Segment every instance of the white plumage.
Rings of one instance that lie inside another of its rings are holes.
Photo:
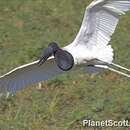
[[[87,57],[88,55],[88,58],[92,57],[93,58],[97,58],[106,62],[111,63],[113,59],[113,50],[111,47],[111,45],[108,45],[112,35],[114,32],[118,23],[120,16],[121,15],[125,13],[125,11],[128,11],[130,7],[130,1],[128,0],[95,0],[97,1],[93,1],[86,9],[85,14],[82,24],[82,25],[79,32],[74,41],[72,44],[72,45],[76,46],[74,45],[81,44],[78,46],[83,46],[81,51],[79,51],[76,53],[85,52],[81,54],[83,55],[88,52]],[[75,51],[77,50],[75,49],[70,50],[70,52],[74,50]],[[79,57],[81,55],[80,53]],[[81,47],[76,47],[79,48]],[[96,56],[95,54],[96,52]]]
[[[119,68],[130,72],[130,70],[119,65],[112,63],[113,59],[113,50],[111,46],[109,43],[111,39],[111,37],[114,32],[119,21],[120,16],[130,9],[130,0],[94,0],[86,9],[82,24],[80,30],[75,39],[72,43],[62,49],[67,51],[72,54],[72,55],[74,59],[75,69],[78,65],[82,65],[86,67],[92,64],[93,66],[88,68],[91,69],[97,68],[108,69],[112,71],[116,72],[125,76],[130,77],[130,75],[127,74],[116,70],[112,68],[112,65]],[[0,93],[4,93],[8,92],[13,93],[26,87],[32,84],[45,80],[49,79],[56,75],[64,72],[55,64],[54,57],[50,57],[41,67],[37,65],[38,61],[21,66],[4,75],[0,77]]]

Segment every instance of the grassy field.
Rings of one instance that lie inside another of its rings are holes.
[[[82,119],[104,120],[108,119],[121,120],[125,119],[130,121],[130,80],[111,72],[107,71],[101,74],[91,75],[81,71],[82,70],[77,70],[77,71],[65,74],[56,78],[42,83],[42,90],[39,91],[37,85],[31,87],[18,93],[14,96],[7,99],[0,99],[0,130],[98,130],[95,128],[82,128]],[[1,75],[6,72],[17,66],[36,60],[39,56],[43,49],[47,46],[49,42],[56,41],[62,46],[66,45],[74,40],[74,38],[80,27],[85,8],[92,0],[52,0],[0,0],[0,73]],[[130,12],[123,16],[117,29],[115,34],[113,35],[111,43],[116,52],[115,55],[115,62],[130,68]],[[102,130],[129,130],[130,128],[105,128]]]

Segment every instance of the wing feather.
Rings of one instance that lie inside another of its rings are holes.
[[[112,34],[113,34],[119,21],[120,15],[125,14],[125,12],[129,10],[130,8],[130,0],[97,0],[93,2],[92,2],[86,9],[84,17],[80,30],[72,44],[76,45],[79,44],[84,44],[89,48],[90,48],[98,44],[106,45],[110,42]]]
[[[46,80],[55,76],[58,74],[65,72],[63,71],[57,67],[57,64],[56,66],[55,62],[53,58],[51,59],[50,59],[43,64],[43,65],[40,66],[36,63],[39,61],[32,62],[34,63],[27,64],[23,66],[21,66],[6,74],[0,77],[0,93],[5,93],[5,95],[8,91],[9,92],[13,94],[17,92],[16,91],[23,89],[26,87],[35,83],[37,83],[41,81]]]

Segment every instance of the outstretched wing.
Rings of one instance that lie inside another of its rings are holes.
[[[80,30],[73,43],[71,43],[75,45],[78,44],[84,44],[89,48],[90,46],[90,48],[94,45],[100,44],[107,45],[111,39],[111,37],[115,30],[119,20],[120,16],[130,9],[130,0],[96,0],[92,2],[86,9],[84,17]]]
[[[39,62],[37,61],[33,62],[29,64],[24,65],[17,68],[4,75],[0,77],[0,93],[2,94],[8,92],[13,94],[17,91],[22,89],[28,86],[41,81],[49,79],[55,76],[60,73],[63,73],[63,71],[57,67],[57,65],[55,63],[54,58],[51,58],[42,65],[41,66],[37,64]]]

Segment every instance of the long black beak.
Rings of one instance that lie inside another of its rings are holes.
[[[40,65],[42,65],[49,57],[53,55],[53,49],[50,45],[44,52],[40,58],[40,59],[38,63]]]

